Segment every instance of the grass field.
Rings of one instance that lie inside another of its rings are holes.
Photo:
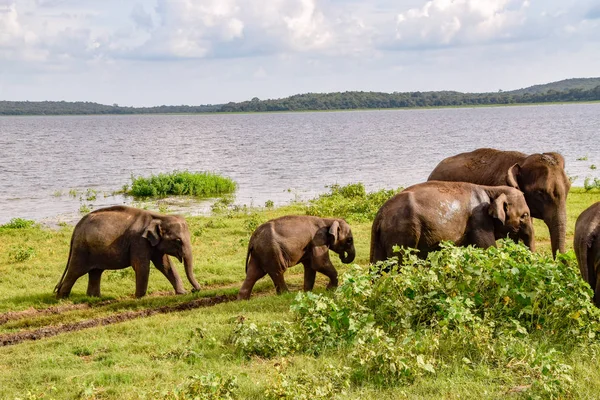
[[[70,299],[57,301],[52,291],[65,267],[72,227],[64,227],[58,231],[32,226],[0,229],[0,346],[7,335],[59,328],[67,331],[44,339],[0,347],[0,399],[48,399],[81,398],[89,399],[188,398],[362,398],[366,399],[405,398],[477,399],[484,398],[530,398],[538,396],[522,384],[528,376],[519,376],[510,367],[521,362],[517,358],[504,365],[481,364],[467,366],[459,360],[436,368],[436,372],[384,385],[369,382],[360,384],[344,377],[346,359],[342,348],[317,355],[297,353],[272,357],[250,356],[231,340],[234,329],[245,319],[262,328],[274,321],[294,321],[290,308],[302,283],[302,267],[293,267],[285,276],[293,293],[275,297],[273,286],[268,278],[259,281],[249,302],[232,301],[175,312],[158,312],[138,318],[132,313],[168,306],[176,307],[204,297],[235,295],[244,277],[244,261],[248,239],[254,228],[269,219],[286,214],[325,213],[332,204],[325,202],[326,206],[297,204],[274,209],[248,209],[222,210],[211,217],[188,217],[194,249],[195,274],[203,289],[199,293],[175,296],[168,281],[155,269],[151,271],[148,296],[139,300],[132,298],[135,289],[133,269],[105,272],[102,284],[103,297],[99,299],[85,297],[87,280],[84,276],[75,284]],[[599,398],[600,382],[596,377],[600,364],[600,346],[576,346],[561,355],[560,361],[572,367],[569,374],[573,381],[562,392],[548,392],[561,398]],[[355,263],[365,267],[368,263],[372,207],[350,212],[357,254]],[[568,199],[568,245],[571,249],[575,221],[580,212],[600,199],[600,194],[573,187]],[[537,252],[550,253],[549,232],[543,223],[536,221]],[[336,255],[330,254],[339,272],[349,271],[350,267],[341,265]],[[103,320],[106,325],[80,329],[86,322]],[[319,276],[316,293],[324,293],[325,279]],[[536,337],[535,346],[548,346],[542,338]],[[368,201],[383,201],[382,193]],[[577,269],[572,260],[565,268]],[[173,259],[183,275],[183,266]]]

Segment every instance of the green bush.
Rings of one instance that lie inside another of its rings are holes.
[[[131,188],[126,193],[138,197],[162,197],[170,195],[184,195],[202,197],[211,197],[234,192],[236,188],[235,182],[229,178],[207,172],[176,171],[168,174],[164,173],[156,175],[152,175],[148,178],[140,177],[132,178]]]
[[[1,228],[8,229],[24,229],[33,227],[35,223],[35,221],[21,218],[12,218],[8,223],[1,225],[0,226],[0,230]]]
[[[383,189],[376,192],[367,193],[362,183],[357,183],[344,186],[336,185],[329,186],[331,192],[323,194],[309,202],[306,212],[309,215],[344,218],[348,221],[365,222],[373,219],[379,209],[388,199],[401,190],[387,190]]]
[[[23,262],[35,257],[36,253],[35,249],[30,246],[26,247],[24,246],[14,246],[9,252],[8,254],[10,262],[17,263]]]
[[[350,369],[353,382],[387,386],[405,384],[458,363],[468,368],[494,368],[511,375],[511,380],[525,387],[524,397],[552,398],[568,392],[571,384],[571,367],[561,362],[572,349],[597,341],[600,330],[600,312],[591,301],[592,290],[581,278],[573,254],[559,255],[556,261],[547,255],[530,252],[526,247],[507,240],[501,242],[501,247],[484,250],[471,247],[463,248],[444,243],[440,252],[431,252],[426,260],[421,260],[411,251],[397,249],[402,257],[381,262],[369,269],[355,266],[342,277],[340,287],[332,294],[299,293],[291,308],[295,317],[294,321],[259,327],[239,319],[231,340],[244,354],[268,357],[302,353],[317,357],[328,352],[342,352]]]
[[[166,400],[224,400],[237,398],[235,394],[237,387],[237,379],[234,377],[223,377],[219,374],[209,373],[210,374],[199,376],[192,376],[184,383],[173,390],[163,395],[162,398]]]

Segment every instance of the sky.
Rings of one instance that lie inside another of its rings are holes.
[[[568,78],[600,76],[600,0],[286,0],[0,0],[0,100],[23,100],[86,101],[131,106],[219,104],[223,102],[286,97],[297,93],[359,90],[393,92],[440,90],[475,92],[510,90]]]

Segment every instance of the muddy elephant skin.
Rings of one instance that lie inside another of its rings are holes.
[[[600,307],[600,208],[600,202],[597,202],[581,213],[576,222],[574,240],[574,248],[582,277],[590,286],[594,292],[593,300],[596,306]]]
[[[484,186],[461,182],[431,181],[409,187],[388,200],[378,211],[372,226],[370,260],[372,264],[395,255],[392,248],[396,245],[407,248],[414,248],[419,250],[418,256],[425,259],[430,251],[438,250],[440,241],[451,241],[460,246],[473,245],[483,248],[494,246],[497,239],[509,237],[514,240],[521,240],[533,251],[535,247],[534,232],[529,209],[521,192],[509,186]]]
[[[352,233],[350,227],[343,219],[325,218],[310,216],[284,216],[267,222],[259,226],[253,233],[249,242],[246,260],[246,278],[238,294],[238,299],[248,299],[256,281],[268,274],[273,281],[278,294],[288,290],[283,275],[286,269],[298,264],[302,263],[304,267],[304,290],[309,291],[313,289],[317,272],[324,273],[329,279],[328,288],[337,287],[338,283],[337,272],[329,259],[329,249],[338,254],[343,263],[351,263],[355,257],[355,251]]]
[[[514,151],[502,151],[486,148],[482,148],[471,152],[463,153],[445,159],[440,162],[429,176],[428,180],[455,181],[468,182],[483,185],[496,186],[507,185],[518,189],[523,192],[533,218],[542,219],[548,227],[551,239],[552,253],[554,257],[557,251],[564,253],[566,236],[566,206],[567,196],[570,189],[570,182],[564,170],[565,164],[564,158],[560,154],[552,152],[527,155],[523,153]]]
[[[150,261],[171,282],[177,294],[185,293],[182,281],[168,256],[173,256],[184,263],[187,278],[195,290],[199,290],[200,287],[193,274],[193,261],[190,234],[186,221],[182,217],[162,214],[125,206],[116,206],[96,210],[83,217],[75,227],[72,236],[68,261],[64,273],[55,289],[59,298],[68,296],[77,279],[86,274],[90,275],[87,290],[87,296],[100,296],[100,281],[103,270],[120,269],[132,266],[135,272],[136,288],[135,297],[143,297],[147,292]]]

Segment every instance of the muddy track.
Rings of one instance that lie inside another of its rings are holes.
[[[26,318],[43,316],[48,315],[55,315],[70,311],[88,309],[104,306],[115,302],[117,300],[108,300],[91,305],[86,303],[78,304],[72,304],[61,306],[53,306],[42,309],[31,308],[26,310],[20,311],[8,312],[0,314],[0,325],[6,324],[7,322]]]
[[[174,305],[164,306],[136,311],[131,311],[114,314],[108,317],[85,320],[74,323],[65,324],[54,326],[49,326],[30,331],[19,332],[10,334],[0,335],[0,347],[18,344],[25,341],[32,341],[50,337],[69,332],[73,332],[99,326],[104,326],[159,314],[164,314],[184,311],[210,306],[235,300],[237,295],[221,295],[212,297],[196,299],[191,301]]]

